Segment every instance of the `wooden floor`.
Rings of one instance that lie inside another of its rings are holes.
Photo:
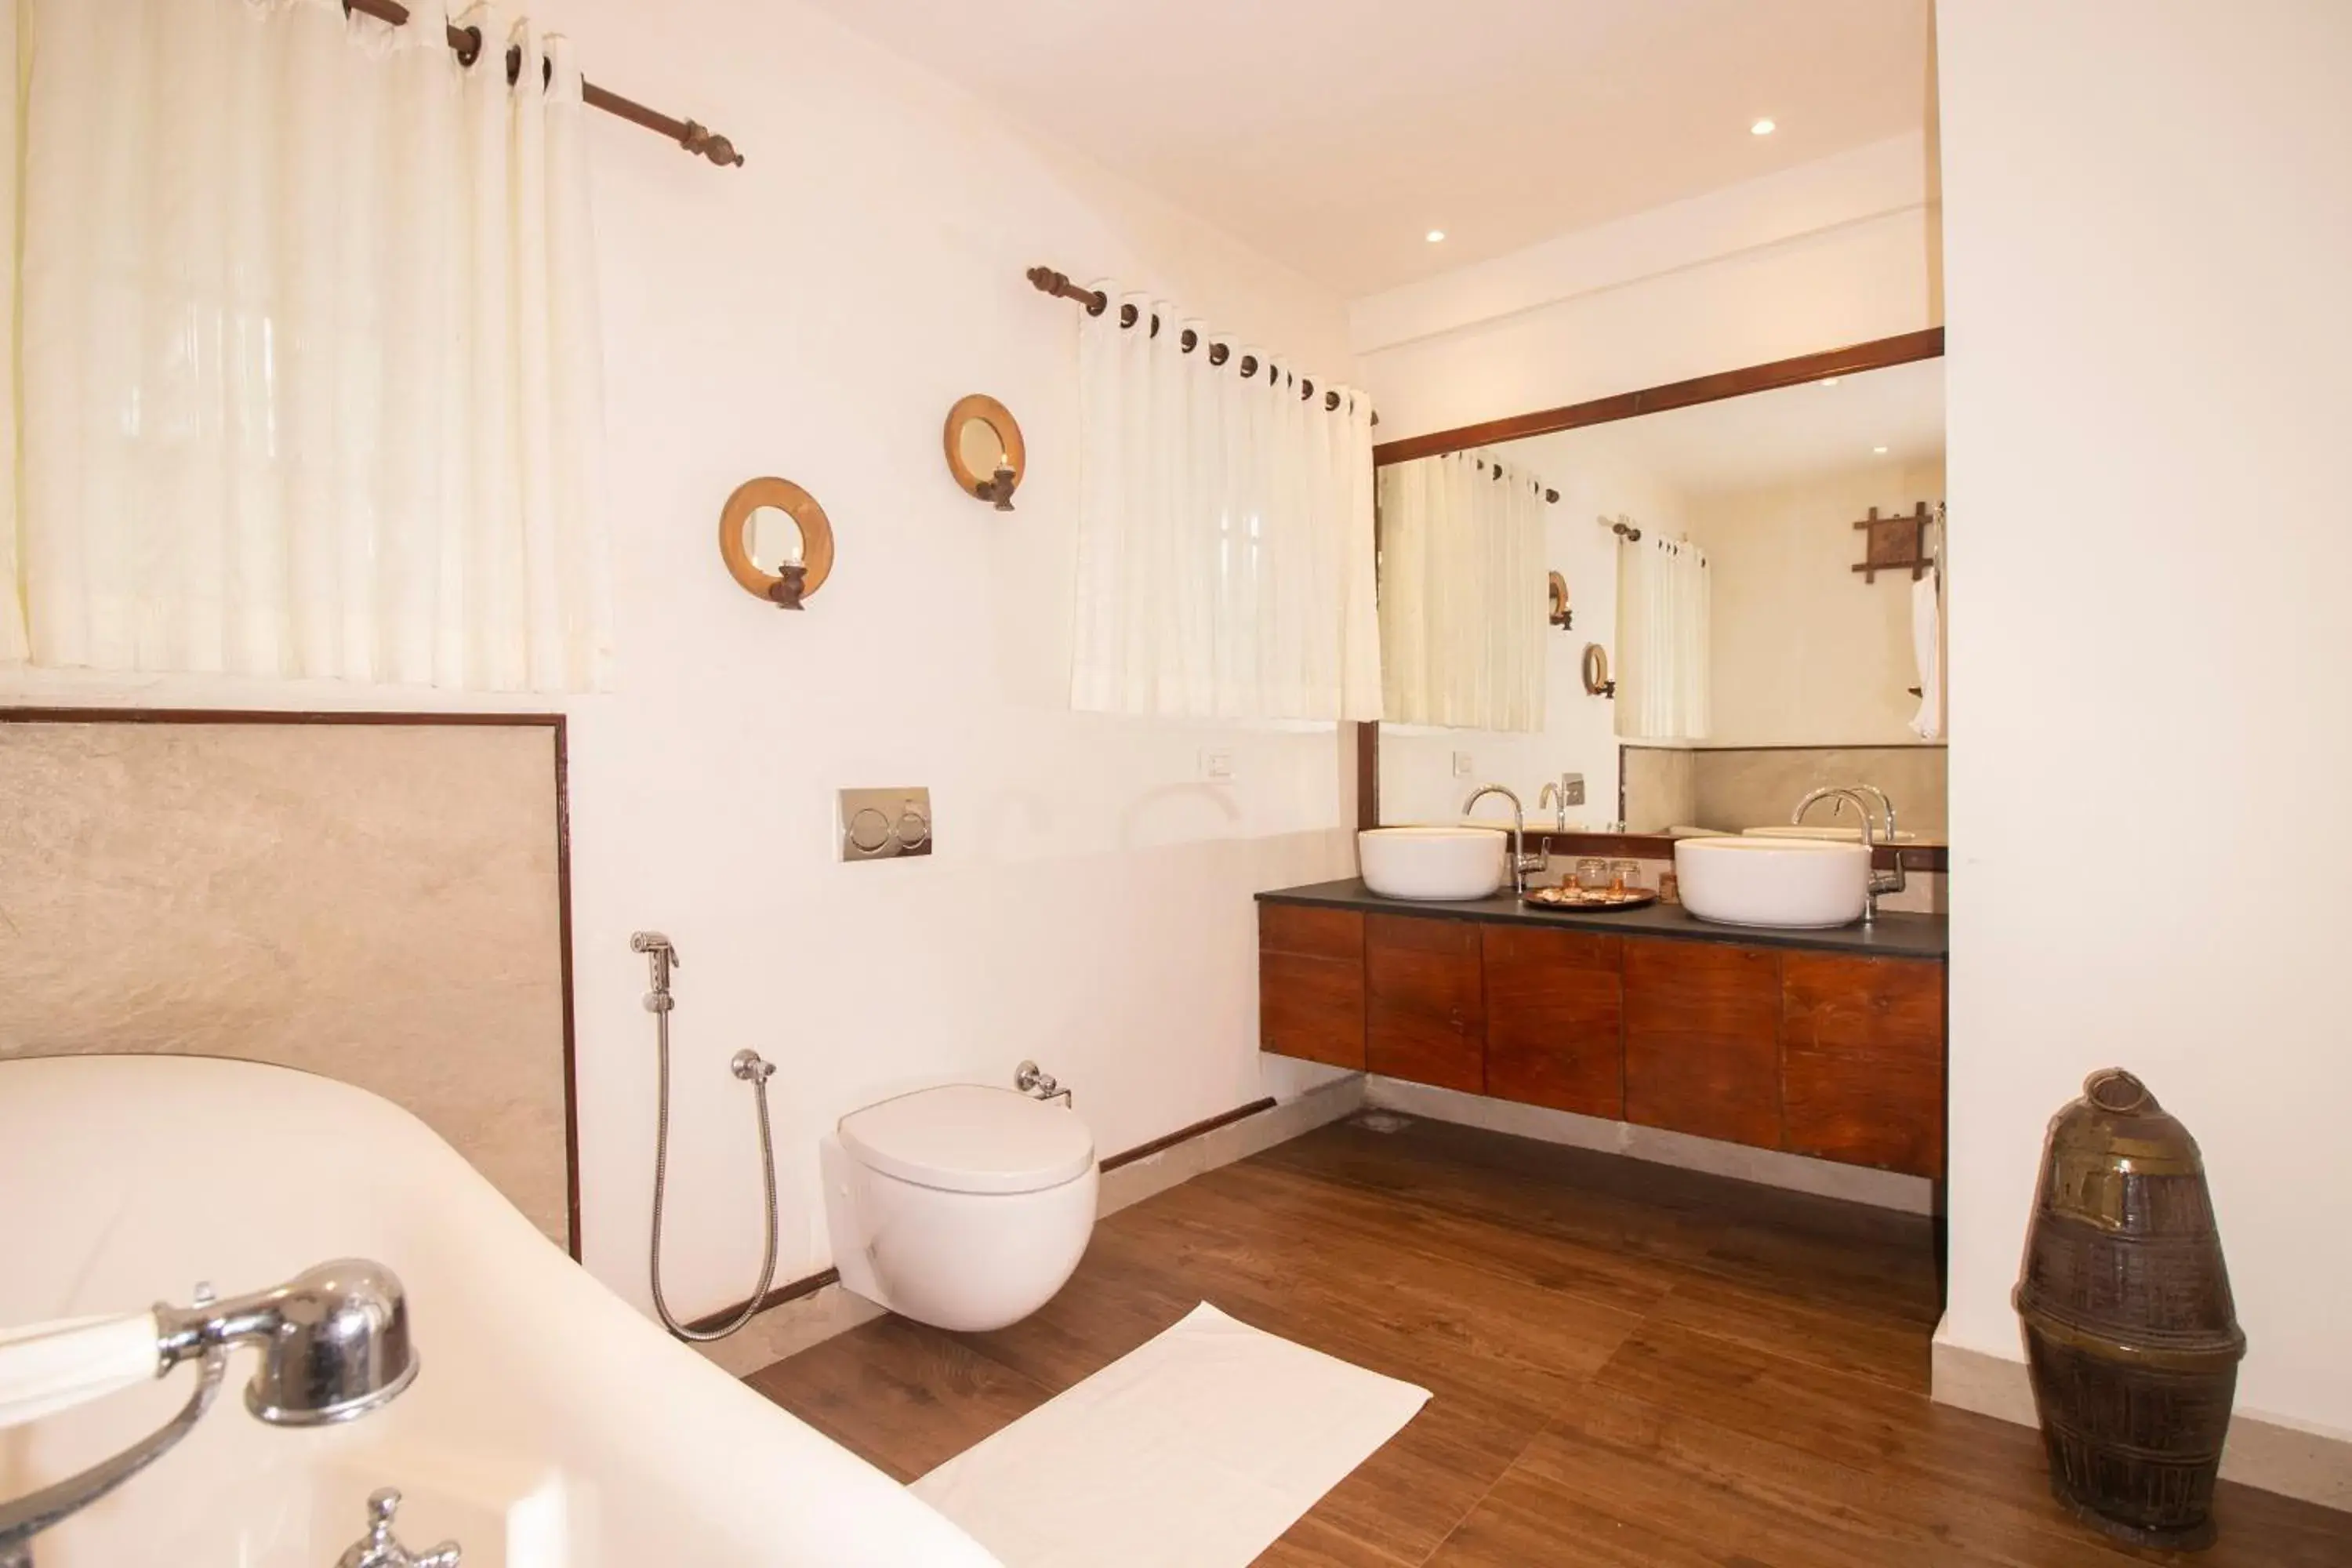
[[[1205,1299],[1253,1325],[1433,1390],[1424,1411],[1259,1560],[1284,1568],[1529,1565],[1901,1568],[1949,1563],[2070,1568],[2177,1559],[2118,1548],[2069,1522],[2050,1501],[2036,1436],[2026,1429],[1931,1404],[1925,1395],[1939,1289],[1927,1222],[1424,1121],[1384,1133],[1350,1121],[1216,1171],[1105,1220],[1072,1284],[1037,1316],[992,1335],[957,1336],[885,1318],[766,1369],[750,1380],[769,1397],[898,1478],[913,1479],[1141,1343]],[[2274,1568],[2352,1564],[2352,1516],[2224,1484],[2218,1547],[2186,1563]]]

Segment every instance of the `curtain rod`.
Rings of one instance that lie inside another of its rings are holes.
[[[1086,289],[1074,283],[1066,273],[1040,266],[1030,268],[1025,276],[1034,288],[1045,294],[1079,302],[1090,316],[1101,316],[1108,308],[1109,299],[1103,291]],[[1226,363],[1231,353],[1230,346],[1220,342],[1210,346],[1209,363],[1219,367]],[[1255,354],[1243,354],[1238,372],[1244,380],[1255,375],[1260,363]],[[1131,329],[1139,321],[1139,310],[1132,305],[1121,305],[1119,326]],[[1199,334],[1188,327],[1181,335],[1181,352],[1189,353],[1199,345]],[[1340,405],[1338,392],[1327,389],[1322,404],[1327,411],[1336,411]],[[1315,389],[1312,380],[1302,380],[1302,397],[1312,397]],[[1150,334],[1156,337],[1161,322],[1156,313],[1150,318]],[[1266,366],[1270,382],[1282,372],[1269,361]],[[1376,426],[1380,421],[1375,410],[1370,422]]]
[[[583,100],[587,105],[666,136],[691,154],[708,158],[715,166],[741,166],[746,160],[730,140],[692,121],[677,121],[583,79]],[[410,11],[395,0],[341,0],[346,13],[360,12],[400,27],[410,20]],[[446,43],[463,65],[470,67],[482,50],[483,39],[479,27],[446,26]],[[520,48],[511,46],[508,51],[508,79],[511,85],[520,72]]]

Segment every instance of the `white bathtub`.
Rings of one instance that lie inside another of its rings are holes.
[[[0,1062],[0,1325],[137,1310],[160,1300],[184,1304],[199,1279],[230,1293],[271,1285],[319,1260],[358,1255],[387,1263],[406,1285],[421,1370],[415,1384],[385,1409],[345,1426],[303,1431],[265,1427],[242,1408],[251,1352],[239,1352],[210,1415],[180,1447],[109,1499],[34,1542],[39,1568],[177,1563],[238,1568],[328,1568],[362,1530],[364,1495],[385,1484],[405,1492],[398,1532],[414,1551],[455,1535],[469,1568],[988,1565],[997,1560],[895,1482],[677,1343],[572,1263],[425,1125],[384,1100],[337,1082],[275,1067],[191,1058],[99,1057]],[[189,1394],[194,1366],[163,1382],[0,1435],[0,1500],[61,1478],[161,1424]]]

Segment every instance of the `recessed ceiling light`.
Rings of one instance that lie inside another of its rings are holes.
[[[1888,447],[1882,445],[1873,447],[1874,455],[1886,455],[1889,450]]]
[[[1426,242],[1433,244],[1441,243],[1446,239],[1446,231],[1434,228],[1428,231],[1425,236]]]
[[[1776,123],[1771,118],[1760,118],[1753,122],[1750,127],[1751,134],[1759,137],[1767,136],[1773,133],[1776,129]]]

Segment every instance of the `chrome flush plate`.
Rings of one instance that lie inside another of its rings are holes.
[[[838,826],[841,860],[847,862],[927,856],[932,852],[931,807],[928,787],[843,790],[838,793]]]

